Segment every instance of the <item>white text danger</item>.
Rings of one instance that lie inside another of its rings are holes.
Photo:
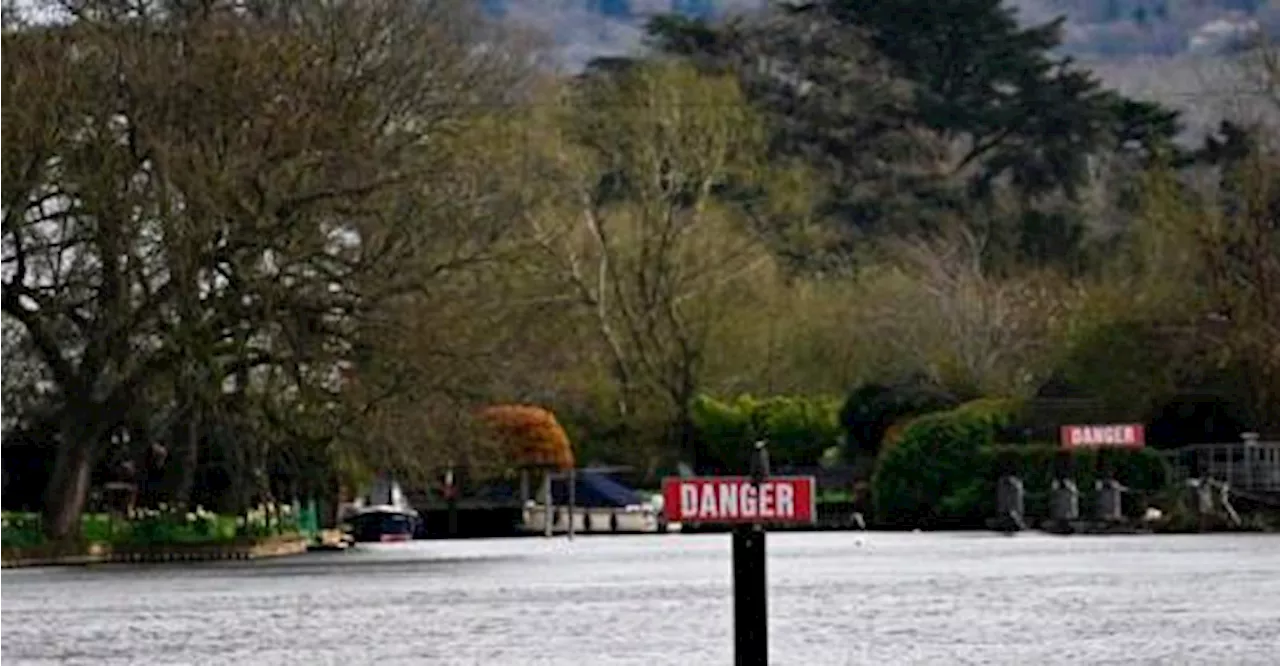
[[[757,486],[749,481],[737,483],[686,482],[681,484],[680,491],[681,514],[685,520],[696,521],[789,519],[795,517],[795,488],[789,483],[765,482]]]

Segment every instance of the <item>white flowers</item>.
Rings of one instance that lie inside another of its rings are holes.
[[[268,522],[268,516],[264,506],[260,505],[258,507],[248,510],[244,518],[246,526],[265,526]]]
[[[285,518],[292,516],[294,508],[288,505],[271,504],[260,504],[246,512],[245,525],[257,528],[280,528]]]
[[[154,519],[159,517],[163,514],[161,510],[146,508],[131,508],[127,514],[128,520],[135,520]],[[162,504],[161,507],[166,506]]]

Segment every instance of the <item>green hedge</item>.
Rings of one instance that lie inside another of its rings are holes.
[[[1167,462],[1154,450],[1082,450],[1066,452],[1051,444],[994,444],[995,434],[1020,412],[1016,401],[982,399],[949,411],[920,416],[907,426],[897,444],[882,451],[871,483],[877,524],[888,527],[937,529],[981,527],[995,512],[995,484],[1000,475],[1011,472],[1022,478],[1027,492],[1027,513],[1032,516],[1047,516],[1048,492],[1056,470],[1073,478],[1081,491],[1081,511],[1091,509],[1095,480],[1108,469],[1138,497],[1154,494],[1167,487],[1170,471]]]
[[[872,480],[872,493],[877,523],[884,526],[930,528],[963,527],[981,523],[982,496],[986,489],[986,470],[982,451],[993,444],[995,432],[1009,421],[1020,407],[1014,400],[978,400],[948,411],[930,414],[916,418],[905,428],[897,444],[881,452]]]
[[[724,473],[740,472],[749,468],[752,442],[762,437],[768,439],[770,457],[773,465],[817,465],[827,450],[838,445],[840,436],[838,419],[839,401],[835,399],[779,396],[761,399],[743,395],[731,401],[722,401],[705,395],[697,397],[692,406],[692,417],[700,440],[714,459],[713,464]]]

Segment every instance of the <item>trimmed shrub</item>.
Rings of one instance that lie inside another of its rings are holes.
[[[851,460],[859,455],[878,456],[886,435],[894,426],[912,417],[955,407],[960,401],[954,396],[923,381],[914,381],[891,385],[868,384],[855,389],[846,399],[840,411],[839,419],[844,432],[847,458]]]
[[[840,428],[837,420],[839,403],[832,399],[781,396],[759,399],[748,396],[740,396],[731,402],[721,401],[705,395],[697,397],[692,406],[692,416],[698,436],[721,473],[741,472],[749,467],[749,458],[753,442],[761,438],[768,439],[770,458],[774,466],[820,465],[827,450],[839,444]]]
[[[899,442],[881,451],[872,480],[872,493],[877,523],[884,526],[932,528],[973,526],[984,521],[982,494],[986,491],[987,462],[980,452],[993,444],[996,430],[1010,421],[1017,407],[1017,402],[1005,400],[978,400],[948,411],[919,416],[904,427]]]
[[[575,464],[573,451],[567,435],[552,412],[541,407],[522,405],[498,405],[489,407],[481,411],[480,418],[488,426],[510,458],[519,466],[548,466],[560,469],[571,469]]]

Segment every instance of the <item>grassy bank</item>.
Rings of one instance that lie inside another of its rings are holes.
[[[217,514],[198,507],[191,511],[173,510],[167,507],[136,510],[124,515],[93,513],[82,515],[79,535],[69,543],[87,545],[98,544],[119,548],[145,548],[171,546],[224,545],[237,544],[278,537],[309,536],[316,530],[313,513],[295,505],[262,505],[241,515]],[[33,513],[5,512],[0,516],[4,549],[35,549],[51,547],[44,533],[41,516]]]

